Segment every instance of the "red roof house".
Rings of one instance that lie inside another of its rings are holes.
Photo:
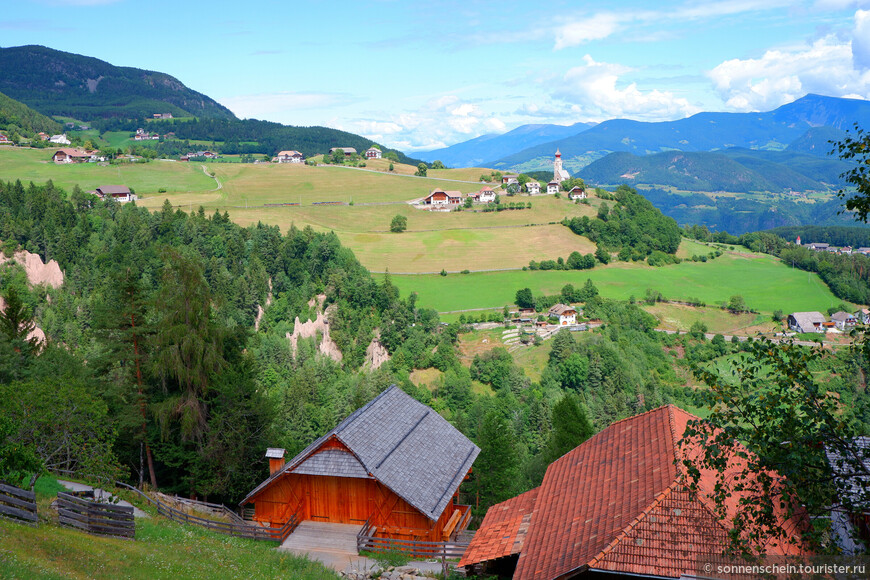
[[[459,564],[468,569],[478,567],[508,575],[515,563],[514,580],[562,579],[609,574],[664,578],[694,577],[698,558],[721,554],[729,539],[729,525],[718,517],[708,496],[716,483],[712,473],[702,473],[699,495],[692,494],[684,482],[683,468],[678,460],[701,449],[681,448],[678,443],[689,421],[697,418],[672,404],[615,423],[549,465],[540,488],[491,507]],[[799,553],[798,547],[789,544],[764,546],[768,554]],[[727,507],[730,516],[737,510],[736,496]]]
[[[441,206],[458,205],[462,200],[462,194],[458,191],[446,191],[439,189],[435,189],[427,196],[419,202],[425,205]]]

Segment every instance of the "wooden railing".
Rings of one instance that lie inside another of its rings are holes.
[[[38,521],[37,508],[34,492],[21,489],[10,485],[0,484],[0,515],[18,522],[36,526]]]
[[[81,498],[67,493],[59,492],[57,498],[57,505],[60,525],[78,528],[92,534],[135,538],[135,525],[132,507],[128,507],[101,503]]]
[[[469,544],[471,537],[465,530],[470,519],[471,509],[466,509],[456,525],[452,534],[453,538],[445,541],[423,541],[377,537],[378,528],[367,521],[357,536],[357,550],[374,552],[395,551],[400,551],[412,558],[461,558]],[[455,506],[459,508],[469,508],[469,506]]]
[[[292,514],[287,522],[282,527],[267,527],[252,525],[246,523],[230,522],[206,519],[188,514],[151,497],[132,486],[117,481],[116,485],[130,490],[155,506],[160,514],[176,522],[197,525],[220,533],[257,540],[276,541],[281,543],[295,530],[299,522],[296,513]]]
[[[240,524],[246,524],[245,520],[237,513],[233,511],[223,504],[218,504],[184,498],[176,495],[172,497],[173,501],[190,506],[193,508],[199,508],[203,511],[207,511],[216,512],[227,518]]]

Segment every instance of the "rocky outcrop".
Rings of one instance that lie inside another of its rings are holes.
[[[367,348],[366,353],[366,365],[373,369],[377,369],[384,363],[390,359],[390,354],[380,341],[380,335],[377,330],[375,336]]]
[[[325,296],[323,296],[323,300],[320,300],[316,319],[312,321],[301,322],[298,316],[295,319],[293,332],[286,335],[290,341],[292,351],[295,356],[299,338],[315,338],[320,332],[321,338],[318,348],[320,353],[330,357],[337,362],[341,361],[343,357],[341,352],[337,345],[330,337],[328,317],[334,310],[334,306],[330,306],[325,312],[320,312]],[[314,306],[314,300],[308,304],[312,307]]]
[[[10,261],[14,261],[21,265],[25,270],[29,283],[33,285],[39,285],[43,284],[53,288],[58,288],[63,284],[64,276],[58,264],[55,260],[51,260],[47,263],[44,263],[39,255],[24,251],[18,251],[10,258],[0,254],[0,265]]]
[[[37,326],[35,326],[33,330],[28,334],[27,339],[36,339],[36,345],[43,345],[46,339],[45,335],[42,329]],[[0,296],[0,311],[5,310],[6,306],[5,300]]]

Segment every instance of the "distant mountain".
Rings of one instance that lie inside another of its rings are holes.
[[[471,140],[448,147],[427,152],[418,152],[416,156],[428,162],[439,160],[449,167],[487,167],[487,162],[507,156],[538,144],[573,136],[594,126],[594,123],[576,123],[569,126],[546,124],[535,124],[523,125],[502,135],[494,134],[484,135]]]
[[[32,133],[44,132],[54,134],[60,132],[61,127],[59,123],[32,109],[20,102],[0,93],[0,127],[8,132],[7,136],[11,135],[11,130],[22,130]]]
[[[587,182],[596,185],[615,185],[623,183],[674,188],[685,191],[702,192],[724,191],[741,193],[754,192],[827,191],[840,184],[840,176],[850,165],[838,160],[823,160],[809,155],[787,152],[756,151],[745,149],[730,149],[719,152],[682,152],[672,151],[641,156],[625,152],[612,153],[590,164],[577,174]]]
[[[843,130],[850,127],[856,122],[865,127],[870,125],[870,102],[809,94],[804,97],[770,112],[754,113],[700,113],[682,120],[652,123],[619,119],[606,121],[579,134],[534,146],[514,154],[500,158],[488,164],[498,169],[545,169],[556,149],[560,148],[566,168],[575,171],[608,153],[620,151],[643,155],[670,150],[678,150],[687,152],[710,151],[736,147],[766,150],[782,150],[792,143],[806,136],[809,128],[823,126]],[[811,133],[807,138],[818,140],[823,133]]]
[[[168,74],[128,67],[118,67],[98,59],[59,51],[41,46],[30,45],[0,49],[0,92],[13,98],[46,115],[66,116],[87,120],[114,117],[150,117],[155,113],[171,113],[175,116],[195,116],[203,118],[235,119],[235,115],[228,109],[205,95],[192,90]]]
[[[799,138],[788,145],[787,150],[792,152],[803,153],[824,158],[832,158],[833,142],[839,141],[846,135],[845,131],[834,127],[822,126],[810,128]]]

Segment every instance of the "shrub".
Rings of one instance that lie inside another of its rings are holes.
[[[441,276],[447,276],[447,271],[444,269],[442,269],[440,273]]]

